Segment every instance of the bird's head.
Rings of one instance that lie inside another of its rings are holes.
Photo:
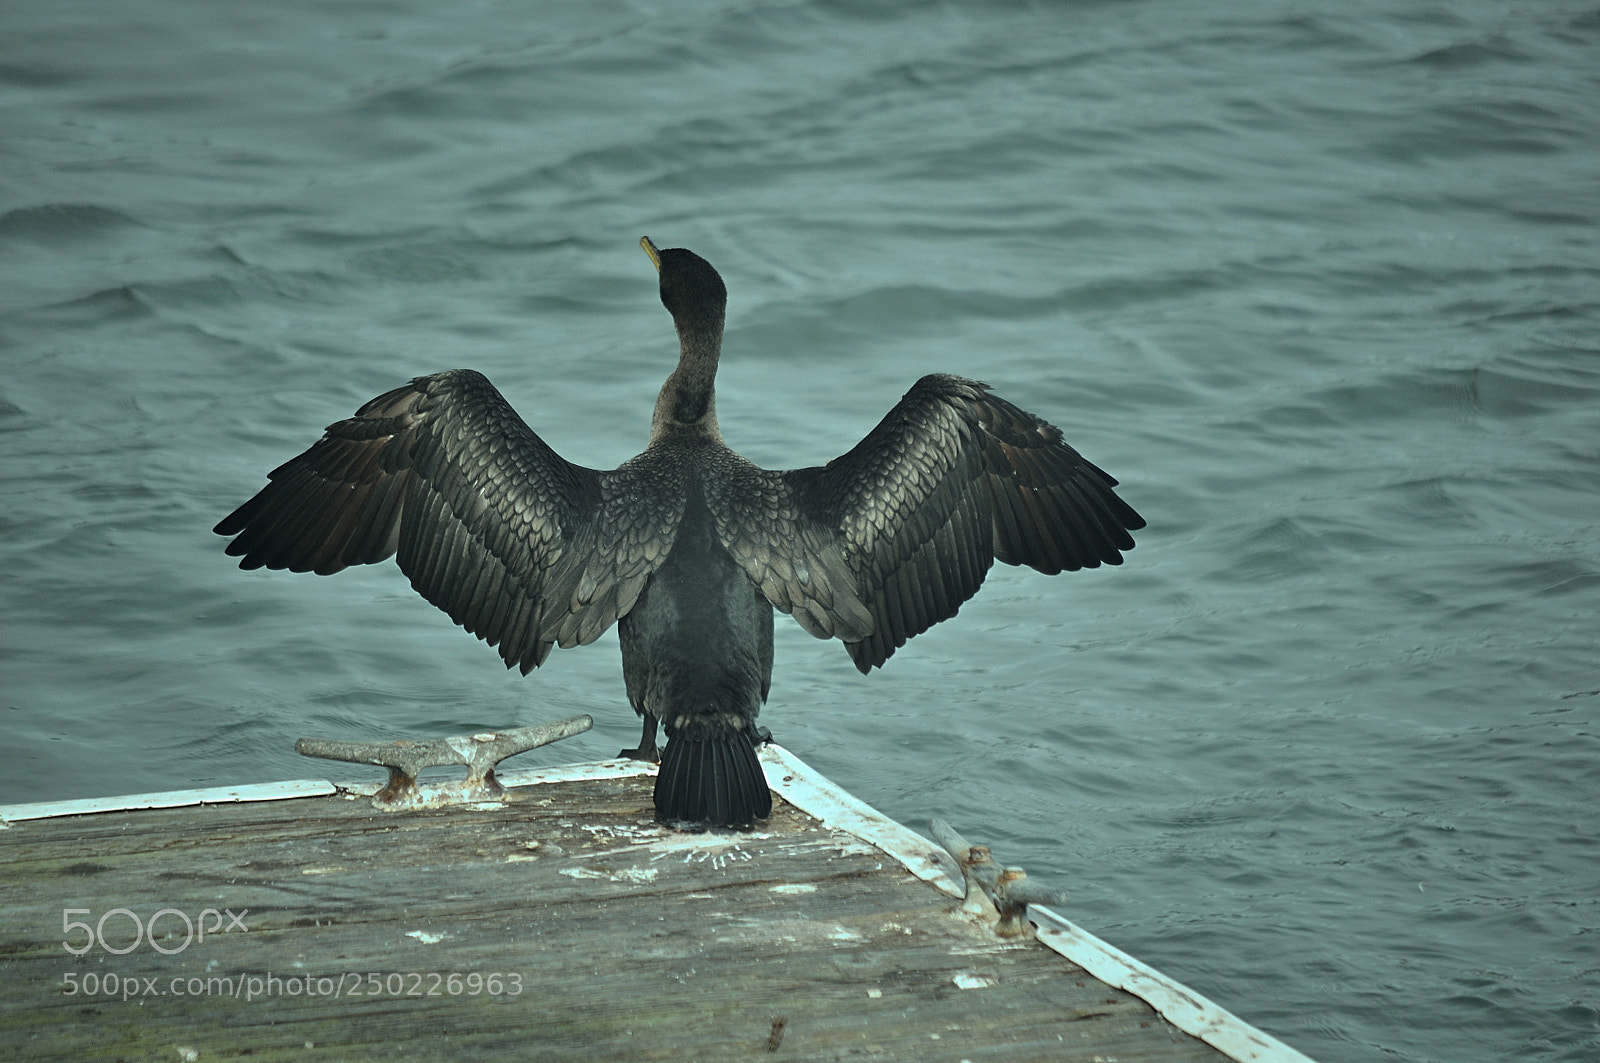
[[[658,249],[647,236],[639,242],[658,270],[660,298],[673,317],[681,332],[686,328],[695,332],[713,331],[720,333],[726,308],[727,292],[721,277],[708,262],[693,252],[682,248]]]

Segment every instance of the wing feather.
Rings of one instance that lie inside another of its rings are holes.
[[[911,637],[950,617],[979,589],[995,559],[1049,573],[1120,563],[1143,519],[1113,492],[1116,481],[1063,442],[1058,429],[990,392],[987,385],[955,376],[929,375],[919,381],[859,445],[824,467],[774,473],[731,462],[720,490],[708,495],[723,543],[774,607],[790,613],[814,636],[842,638],[860,671],[880,665]]]
[[[416,590],[459,624],[497,648],[508,665],[526,672],[542,663],[552,646],[592,641],[635,604],[645,584],[669,551],[682,510],[682,498],[651,496],[652,505],[623,505],[619,500],[642,498],[641,468],[595,471],[564,461],[521,420],[487,379],[472,370],[458,370],[416,379],[367,403],[352,418],[333,424],[314,446],[269,474],[268,486],[216,525],[217,533],[235,537],[226,550],[246,568],[266,567],[327,574],[394,556]]]

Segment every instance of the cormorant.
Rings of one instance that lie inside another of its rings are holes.
[[[618,623],[627,696],[644,723],[640,745],[622,754],[660,761],[654,801],[659,821],[745,828],[770,813],[770,795],[756,753],[756,717],[768,694],[773,656],[773,608],[789,614],[816,638],[839,638],[862,673],[884,663],[906,640],[955,615],[997,560],[1048,573],[1119,563],[1145,521],[1112,490],[1117,481],[1064,443],[1059,429],[991,393],[987,385],[949,374],[924,375],[858,446],[822,467],[768,472],[726,447],[716,421],[714,383],[723,332],[727,288],[713,266],[687,249],[659,249],[643,238],[680,340],[680,361],[658,395],[647,449],[615,470],[599,471],[566,462],[531,430],[483,375],[463,369],[422,376],[367,403],[306,451],[269,474],[269,485],[215,526],[243,567],[328,573],[394,556],[417,591],[527,674],[556,646],[587,644]],[[655,745],[658,720],[669,738],[663,754]]]

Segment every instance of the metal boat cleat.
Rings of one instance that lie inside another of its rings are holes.
[[[440,807],[454,804],[501,801],[504,790],[494,775],[494,768],[502,759],[590,730],[593,717],[581,715],[533,726],[421,741],[363,742],[300,738],[294,746],[300,755],[386,767],[390,773],[387,783],[372,797],[373,806],[384,811]],[[467,777],[459,782],[419,783],[417,776],[426,767],[466,765]]]
[[[1031,933],[1031,925],[1025,918],[1028,903],[1060,904],[1066,901],[1065,893],[1031,882],[1021,868],[1002,868],[993,860],[989,847],[972,845],[945,821],[934,817],[930,824],[935,839],[955,860],[962,871],[966,894],[959,911],[994,925],[996,935],[1004,937],[1018,937]]]

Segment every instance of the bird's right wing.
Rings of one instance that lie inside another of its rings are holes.
[[[646,507],[611,503],[639,495],[630,464],[605,473],[568,463],[534,433],[483,375],[466,369],[420,377],[363,405],[354,417],[332,425],[317,444],[272,472],[267,486],[216,526],[217,534],[236,536],[226,553],[241,557],[241,567],[334,573],[352,564],[376,563],[393,554],[416,590],[459,624],[497,648],[508,667],[519,666],[524,674],[544,661],[552,646],[590,643],[633,607],[646,582],[671,549],[683,503]]]
[[[989,392],[986,384],[937,373],[921,379],[859,445],[826,466],[779,473],[745,472],[755,487],[731,492],[720,514],[724,544],[773,604],[797,617],[814,635],[841,637],[861,672],[881,664],[910,638],[951,616],[978,590],[994,561],[1028,565],[1046,574],[1121,562],[1121,552],[1134,546],[1129,531],[1144,527],[1144,520],[1112,491],[1117,481],[1065,444],[1057,428]]]

